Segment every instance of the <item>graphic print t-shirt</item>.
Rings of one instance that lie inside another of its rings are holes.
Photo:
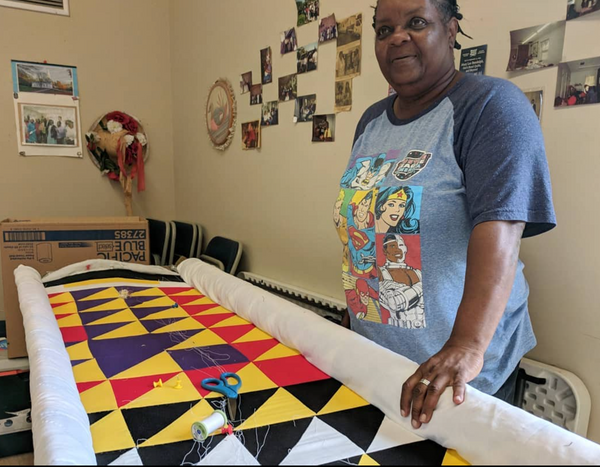
[[[440,350],[450,335],[464,288],[467,247],[472,229],[481,222],[500,220],[526,222],[524,237],[537,235],[555,226],[549,175],[542,134],[537,118],[524,94],[509,82],[488,77],[468,75],[461,79],[447,95],[425,112],[410,120],[399,120],[393,113],[394,95],[382,100],[367,110],[358,125],[350,161],[341,179],[339,195],[334,206],[334,222],[343,244],[342,278],[353,330],[421,364]],[[487,393],[495,393],[523,357],[536,344],[527,310],[528,287],[523,274],[523,264],[519,262],[515,281],[507,307],[485,356],[484,369],[471,385]]]

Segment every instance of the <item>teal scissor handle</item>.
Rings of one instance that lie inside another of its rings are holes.
[[[233,373],[222,373],[219,379],[215,378],[209,378],[202,380],[201,385],[204,389],[217,392],[229,398],[234,399],[238,397],[238,391],[242,384],[241,379],[237,374]],[[233,385],[229,384],[228,378],[232,378],[236,380],[237,384]]]

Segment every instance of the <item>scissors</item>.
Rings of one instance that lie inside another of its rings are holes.
[[[242,384],[241,378],[235,373],[222,373],[219,379],[215,378],[207,378],[201,381],[201,386],[207,390],[217,392],[227,397],[227,403],[230,420],[234,420],[237,412],[237,404],[238,392]],[[234,378],[238,383],[234,385],[229,384],[228,378]]]

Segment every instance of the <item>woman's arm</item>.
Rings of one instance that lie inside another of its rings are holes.
[[[513,285],[518,262],[520,242],[525,225],[525,222],[501,221],[491,221],[478,224],[473,230],[470,239],[467,254],[467,265],[464,291],[450,338],[439,352],[424,363],[417,370],[403,385],[401,399],[401,412],[405,417],[412,413],[412,427],[417,428],[430,421],[440,396],[448,386],[452,386],[454,403],[459,404],[464,401],[465,386],[479,374],[483,366],[485,352],[495,332],[507,304]],[[431,382],[428,386],[419,382],[424,378]]]

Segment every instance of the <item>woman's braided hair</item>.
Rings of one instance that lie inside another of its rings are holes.
[[[431,0],[434,4],[440,13],[444,23],[448,23],[452,18],[456,18],[460,22],[463,18],[463,14],[459,12],[460,8],[457,3],[457,0]],[[458,32],[471,39],[473,38],[466,34],[462,29],[459,22],[458,29],[459,27]],[[373,24],[373,28],[375,28],[377,8],[375,5],[374,9]],[[455,41],[454,47],[459,50],[463,47],[457,42],[459,41]]]

